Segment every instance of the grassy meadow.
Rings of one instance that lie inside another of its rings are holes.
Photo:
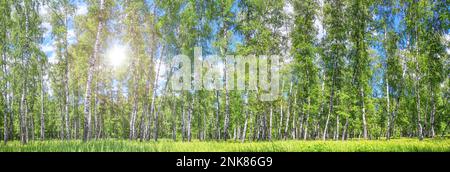
[[[389,141],[383,140],[360,140],[338,141],[303,141],[293,140],[283,141],[249,142],[243,143],[230,141],[226,142],[222,141],[206,141],[176,142],[169,140],[161,140],[157,142],[145,142],[122,140],[100,140],[84,143],[78,140],[72,141],[61,141],[57,140],[49,141],[32,141],[25,145],[21,145],[19,141],[13,141],[6,144],[0,144],[0,152],[450,152],[450,139],[426,139],[420,142],[417,139],[403,138],[401,139],[393,139]]]

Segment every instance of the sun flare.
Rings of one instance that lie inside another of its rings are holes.
[[[122,45],[118,44],[115,44],[108,50],[107,57],[110,64],[111,65],[114,67],[118,67],[122,65],[126,62],[128,51],[128,50],[127,46]]]

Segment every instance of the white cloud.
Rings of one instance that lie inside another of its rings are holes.
[[[324,3],[324,0],[319,0],[319,6],[323,7]]]
[[[73,29],[69,29],[67,32],[68,43],[71,44],[75,43],[76,41],[76,37],[75,30]]]
[[[321,40],[325,35],[325,32],[322,21],[320,20],[322,19],[315,19],[314,21],[314,25],[316,28],[318,32],[317,37],[317,39]]]
[[[55,50],[55,46],[53,45],[47,44],[45,45],[41,45],[41,50],[46,53],[50,53],[54,51]]]
[[[377,31],[373,31],[373,36],[377,37],[379,35]]]
[[[76,11],[76,15],[86,15],[88,13],[88,9],[86,4],[82,4],[78,6]]]
[[[48,57],[48,62],[51,64],[56,64],[58,62],[58,58],[56,58],[56,53],[52,52],[54,53],[50,53],[52,54]]]
[[[168,72],[167,65],[164,61],[157,60],[158,65],[160,65],[159,68],[160,68],[159,71],[159,76],[157,77],[162,78],[164,77],[164,75]],[[154,69],[156,70],[158,69]],[[156,72],[158,71],[154,71]],[[162,64],[159,64],[160,63]]]
[[[284,12],[289,15],[292,15],[294,13],[294,9],[292,4],[291,3],[287,3],[283,8]]]
[[[41,28],[45,29],[44,30],[44,35],[42,35],[46,38],[51,36],[50,35],[52,30],[52,25],[48,22],[44,22],[42,23],[41,24]]]
[[[39,8],[39,12],[40,16],[44,17],[44,16],[48,15],[49,10],[48,6],[44,5],[41,5]]]
[[[41,25],[41,27],[46,28],[44,29],[51,30],[52,29],[52,25],[48,22],[43,22]]]
[[[324,29],[323,20],[323,16],[320,14],[324,13],[322,11],[324,4],[323,0],[320,0],[319,2],[319,6],[318,13],[315,18],[314,21],[314,27],[318,30],[317,39],[321,40],[326,34],[326,30]]]

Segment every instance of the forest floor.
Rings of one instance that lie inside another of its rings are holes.
[[[247,142],[243,143],[231,141],[199,141],[185,142],[166,140],[144,142],[123,140],[115,140],[111,139],[105,140],[91,141],[87,143],[78,140],[72,141],[62,141],[58,140],[44,141],[32,141],[25,145],[21,145],[19,141],[11,141],[5,145],[0,143],[0,152],[450,152],[450,139],[427,139],[420,141],[415,138],[402,138],[400,139],[393,139],[389,141],[383,140],[359,140],[337,141],[304,141],[298,140],[276,141],[252,142]]]

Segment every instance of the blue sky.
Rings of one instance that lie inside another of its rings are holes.
[[[42,44],[41,45],[41,50],[46,54],[49,59],[50,62],[54,62],[55,58],[55,48],[54,41],[51,34],[52,28],[51,24],[48,22],[51,11],[51,10],[48,9],[48,6],[41,6],[39,10],[40,15],[43,19],[43,24],[42,22],[41,26],[44,30],[44,39]],[[76,9],[75,14],[76,16],[85,15],[87,14],[88,10],[87,4],[84,1],[80,0],[75,0]],[[68,40],[69,44],[72,44],[76,42],[76,38],[73,21],[72,18],[69,22],[68,33]]]
[[[52,37],[51,32],[52,26],[48,22],[48,18],[51,11],[45,6],[40,8],[40,13],[43,18],[43,22],[41,26],[45,31],[44,36],[44,40],[41,46],[42,51],[45,52],[51,63],[54,63],[56,59],[55,56],[55,48],[54,41]],[[75,0],[76,9],[75,14],[76,16],[85,15],[88,13],[88,8],[86,3],[82,0]],[[320,40],[326,35],[326,31],[323,26],[321,17],[315,20],[314,24],[318,32],[317,38]],[[70,44],[76,43],[76,37],[72,18],[69,22],[68,33],[68,40]],[[237,33],[234,33],[230,45],[231,50],[234,51],[237,45],[243,42],[243,36]],[[373,82],[372,88],[375,96],[382,96],[383,93],[382,86],[383,81],[379,82]],[[397,32],[401,32],[402,28],[401,27],[402,15],[398,15],[394,17],[394,28]],[[203,45],[204,52],[203,55],[207,55],[213,53],[212,46],[212,42],[208,42]],[[376,51],[378,55],[385,56],[380,45],[372,45],[371,48]],[[290,5],[286,5],[284,9],[286,13],[293,15],[293,7]],[[382,77],[382,73],[375,71],[373,77]],[[217,25],[213,23],[213,34],[218,32]],[[237,5],[237,0],[233,7],[232,11],[237,11],[239,7]],[[450,37],[447,30],[447,34],[443,37],[450,43]],[[289,30],[280,30],[284,34],[288,34]],[[319,4],[323,6],[323,1],[319,0]],[[450,50],[448,48],[446,53],[450,54]],[[152,4],[152,0],[148,0],[149,4]],[[165,64],[163,66],[164,70],[166,70]],[[375,35],[379,34],[378,32],[374,32]],[[288,46],[289,46],[289,43],[284,43]],[[380,83],[382,85],[375,85]]]

